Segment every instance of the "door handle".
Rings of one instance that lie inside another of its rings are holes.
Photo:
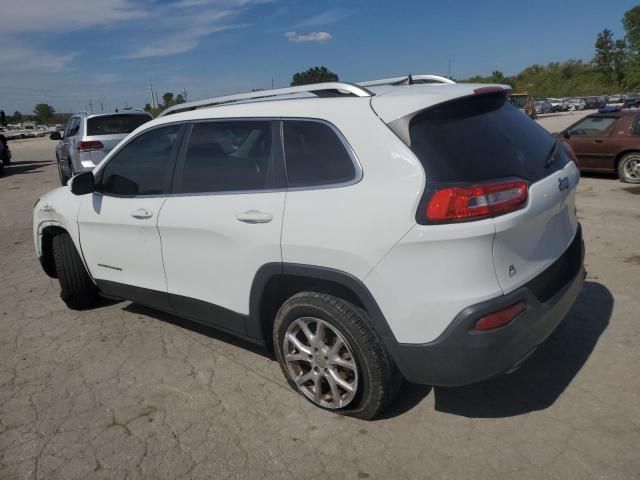
[[[140,208],[131,213],[131,217],[138,219],[147,219],[152,217],[153,215],[153,211],[145,209],[146,208]]]
[[[242,222],[251,224],[268,223],[272,221],[273,215],[269,213],[255,210],[250,210],[236,215],[237,220]]]
[[[601,144],[605,142],[602,140],[594,140],[594,143],[599,144]]]

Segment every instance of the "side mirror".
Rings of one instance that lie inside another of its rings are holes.
[[[56,131],[54,132],[52,132],[49,137],[52,140],[61,140],[62,137],[61,136],[60,132]]]
[[[572,131],[570,130],[566,130],[563,135],[565,139],[569,139],[571,137],[572,133]]]
[[[75,195],[82,195],[95,192],[95,181],[93,173],[89,171],[77,174],[70,180],[70,184],[71,192]]]

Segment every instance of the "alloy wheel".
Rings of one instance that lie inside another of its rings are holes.
[[[628,179],[632,181],[636,181],[640,180],[640,157],[632,157],[626,161],[623,167],[624,176]]]
[[[313,402],[325,408],[336,409],[345,407],[354,399],[358,390],[358,370],[355,358],[347,341],[334,326],[323,320],[311,317],[301,317],[292,322],[287,329],[283,342],[283,356],[289,373],[298,390]]]

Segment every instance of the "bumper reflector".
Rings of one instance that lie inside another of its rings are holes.
[[[476,322],[474,329],[477,330],[488,330],[497,328],[507,324],[526,309],[526,305],[524,302],[520,302],[503,309],[484,316]]]

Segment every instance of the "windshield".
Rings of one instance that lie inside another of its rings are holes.
[[[430,108],[412,118],[409,128],[412,149],[423,164],[428,178],[433,183],[477,182],[510,177],[517,177],[534,182],[563,167],[568,161],[563,149],[555,149],[554,158],[550,161],[550,153],[554,152],[555,139],[545,130],[505,100],[505,94],[497,93],[462,98]]]
[[[87,135],[92,136],[99,135],[128,134],[151,119],[150,115],[136,114],[127,115],[119,114],[120,115],[92,117],[87,120]]]

